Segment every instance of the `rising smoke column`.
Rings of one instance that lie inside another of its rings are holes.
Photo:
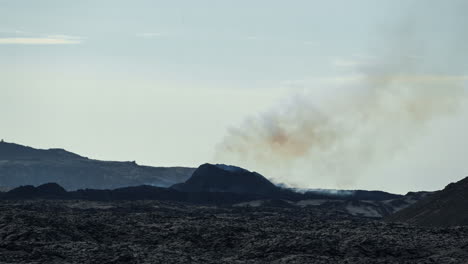
[[[464,90],[458,77],[438,76],[383,76],[378,79],[372,78],[368,87],[357,89],[344,100],[322,111],[317,110],[311,101],[303,100],[292,100],[289,106],[283,109],[275,109],[247,120],[240,127],[232,128],[218,147],[219,158],[253,168],[264,168],[280,181],[288,181],[295,166],[306,167],[312,177],[333,177],[338,187],[351,186],[359,175],[372,163],[383,162],[410,145],[414,138],[424,133],[427,123],[440,117],[456,112],[463,98]],[[279,170],[283,175],[276,175]]]
[[[336,187],[352,187],[369,166],[385,162],[406,149],[419,137],[424,135],[428,124],[446,116],[455,114],[465,99],[465,84],[468,79],[466,75],[441,74],[438,65],[444,61],[425,61],[408,56],[416,50],[421,53],[434,51],[423,49],[426,39],[418,35],[418,27],[412,22],[405,21],[389,38],[388,42],[390,53],[381,55],[378,59],[357,68],[354,77],[336,89],[336,93],[342,95],[339,99],[317,104],[317,99],[304,94],[298,98],[294,97],[286,99],[289,103],[280,107],[249,118],[244,123],[237,127],[230,128],[224,139],[217,147],[216,159],[224,162],[236,164],[260,171],[280,182],[285,182],[293,185],[315,179],[332,179]],[[458,44],[448,43],[446,50],[436,50],[445,56],[446,60],[452,60],[464,52],[456,48]],[[454,29],[454,35],[463,32],[465,23],[461,23],[460,30]]]

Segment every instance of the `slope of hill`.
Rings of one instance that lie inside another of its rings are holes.
[[[238,167],[221,164],[214,165],[210,164],[204,164],[200,166],[186,182],[177,184],[171,187],[174,189],[187,192],[222,192],[243,193],[268,194],[272,194],[279,191],[280,189],[260,174],[243,169]]]
[[[68,190],[72,190],[88,188],[99,189],[111,189],[120,187],[141,185],[144,184],[166,187],[170,186],[176,183],[183,182],[189,178],[195,169],[182,167],[158,167],[140,166],[133,162],[119,162],[92,160],[61,149],[54,149],[42,150],[2,141],[0,144],[0,186],[6,189],[23,185],[38,185],[50,182],[56,182]]]
[[[468,225],[468,177],[458,182],[449,184],[446,188],[433,194],[409,207],[398,212],[397,213],[386,218],[387,221],[394,221],[405,222],[418,225],[429,226],[453,226]]]
[[[397,199],[403,197],[402,195],[394,194],[381,191],[353,190],[299,189],[293,188],[289,188],[284,185],[275,185],[262,175],[236,166],[221,164],[207,164],[202,165],[194,171],[193,175],[186,182],[173,185],[171,188],[182,191],[189,192],[221,192],[244,193],[249,193],[267,196],[274,199],[300,200],[307,199],[351,200],[360,200],[381,201]]]

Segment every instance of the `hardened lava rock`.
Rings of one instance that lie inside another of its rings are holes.
[[[0,201],[0,263],[286,263],[465,263],[468,258],[468,229],[463,227],[441,228],[417,227],[406,224],[392,223],[350,216],[336,211],[324,210],[316,207],[296,208],[272,207],[217,207],[153,201],[112,202],[68,201],[37,201]]]

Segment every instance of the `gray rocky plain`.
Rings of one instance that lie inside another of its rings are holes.
[[[319,207],[278,207],[270,206],[250,207],[193,205],[181,203],[156,201],[119,201],[113,202],[42,200],[2,200],[0,204],[0,263],[7,263],[455,263],[468,263],[468,227],[422,227],[401,223],[395,223],[355,216],[332,210],[324,210]]]

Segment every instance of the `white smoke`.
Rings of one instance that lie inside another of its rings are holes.
[[[351,77],[339,77],[340,85],[333,87],[336,97],[320,103],[306,92],[297,97],[287,98],[289,103],[248,119],[241,125],[230,129],[222,142],[218,145],[216,159],[258,170],[277,181],[299,186],[304,181],[304,177],[319,179],[332,179],[334,187],[353,187],[358,179],[370,166],[385,162],[403,151],[424,134],[428,125],[444,117],[456,114],[465,100],[468,74],[447,74],[442,70],[444,63],[459,61],[460,54],[466,54],[466,50],[457,43],[459,33],[464,31],[468,25],[466,19],[456,24],[457,28],[452,29],[452,38],[448,35],[443,49],[430,47],[429,40],[419,34],[418,25],[412,18],[397,25],[385,42],[388,47],[388,52],[361,63],[339,62],[347,67],[352,66],[354,71]],[[422,59],[430,55],[436,59]],[[440,61],[441,56],[447,61]]]

